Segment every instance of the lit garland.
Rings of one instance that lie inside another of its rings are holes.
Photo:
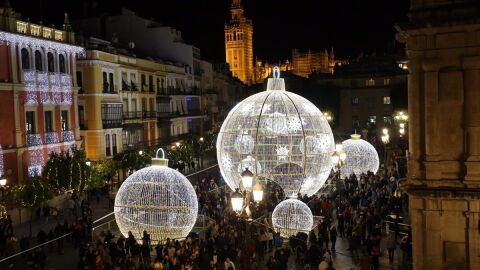
[[[360,135],[355,134],[351,135],[352,139],[349,139],[342,142],[343,148],[346,154],[345,164],[340,169],[342,177],[348,177],[353,174],[360,177],[360,174],[366,173],[369,171],[375,173],[378,171],[379,165],[379,159],[378,154],[376,150],[371,144],[364,140],[360,139]]]
[[[56,132],[49,132],[45,133],[45,140],[46,144],[57,144],[59,142],[58,133]]]
[[[0,42],[4,42],[9,45],[13,44],[18,45],[24,45],[36,48],[40,47],[57,51],[58,52],[64,52],[68,54],[75,54],[79,56],[85,56],[85,50],[83,47],[62,43],[50,41],[33,37],[15,34],[7,32],[0,31]]]
[[[72,105],[73,93],[72,88],[71,75],[56,72],[54,73],[49,73],[41,71],[29,70],[24,70],[24,78],[26,90],[26,104],[31,105],[43,104],[44,105],[58,105],[62,104],[67,105]],[[39,104],[38,93],[40,96],[40,102]]]
[[[310,196],[314,194],[322,187],[329,175],[332,167],[331,158],[334,148],[334,141],[332,132],[328,122],[318,108],[305,98],[285,90],[285,83],[283,79],[277,78],[269,78],[267,85],[267,90],[251,96],[242,101],[232,109],[223,123],[217,139],[217,157],[222,175],[229,187],[233,190],[241,186],[241,173],[247,168],[260,178],[275,181],[277,174],[274,168],[284,164],[288,171],[282,171],[281,174],[286,174],[293,183],[283,182],[284,186],[280,185],[284,191],[288,190],[287,196],[295,195],[299,192]],[[297,166],[287,166],[293,163]],[[310,184],[304,184],[308,180]]]
[[[272,224],[275,231],[280,233],[281,236],[288,238],[291,236],[296,236],[300,231],[307,234],[313,229],[313,215],[309,207],[304,203],[296,199],[287,199],[276,206],[272,214]]]
[[[74,141],[74,135],[73,131],[69,130],[65,131],[62,131],[62,138],[63,142],[70,142]]]
[[[28,170],[28,175],[32,177],[41,175],[43,166],[44,166],[44,153],[43,148],[39,148],[41,149],[29,149],[28,152],[29,161]]]
[[[0,176],[1,178],[4,174],[4,169],[3,154],[3,150],[0,144]]]
[[[27,134],[26,139],[27,137],[27,145],[30,146],[35,146],[43,144],[42,139],[40,134]]]
[[[198,210],[197,196],[193,187],[187,178],[177,171],[167,167],[168,159],[153,158],[151,166],[135,172],[124,181],[117,193],[115,198],[114,209],[116,221],[121,232],[127,238],[128,232],[132,232],[138,242],[142,242],[143,231],[147,231],[151,238],[152,243],[156,243],[159,241],[164,241],[168,238],[173,239],[183,239],[189,234],[196,221]]]

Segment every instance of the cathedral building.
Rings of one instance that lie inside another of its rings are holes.
[[[231,7],[231,19],[225,26],[225,37],[226,61],[229,65],[233,76],[238,78],[244,83],[249,85],[253,83],[254,74],[253,67],[253,26],[252,21],[248,19],[244,16],[244,12],[241,0],[233,0]]]
[[[292,65],[293,73],[296,75],[307,78],[313,73],[328,73],[333,74],[335,63],[334,56],[334,52],[332,48],[329,54],[326,48],[324,51],[311,52],[310,48],[307,52],[300,52],[297,48],[292,51]]]

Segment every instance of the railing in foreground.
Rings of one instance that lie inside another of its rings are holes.
[[[113,219],[100,223],[100,221],[105,220],[110,217],[114,215],[114,212],[111,212],[97,219],[93,223],[92,231],[99,230],[102,226],[106,226],[110,230],[116,227],[115,219]],[[58,240],[66,237],[72,234],[72,232],[65,234],[56,238],[52,239],[23,251],[21,251],[10,256],[0,259],[0,263],[14,258],[18,256],[29,252],[34,250],[38,248],[49,244]],[[208,225],[210,218],[203,215],[198,215],[197,221],[193,229],[197,231],[205,229]],[[191,174],[185,176],[188,178],[212,169],[218,166],[218,164],[216,164]]]

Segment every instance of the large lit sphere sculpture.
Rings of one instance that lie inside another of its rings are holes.
[[[140,243],[143,235],[143,231],[147,231],[153,244],[159,241],[164,241],[168,238],[173,239],[182,239],[186,237],[192,229],[196,221],[198,209],[197,197],[193,187],[187,178],[177,171],[169,168],[167,159],[157,157],[152,159],[152,166],[140,170],[135,172],[124,181],[117,193],[115,199],[114,210],[116,221],[121,232],[126,237],[128,237],[128,231],[132,232],[136,240]]]
[[[301,232],[308,234],[313,227],[313,216],[311,211],[309,207],[304,203],[296,199],[288,199],[283,201],[276,206],[272,214],[272,224],[275,231],[280,233],[281,236],[286,237],[294,236]]]
[[[341,167],[340,171],[342,177],[348,177],[353,174],[358,176],[369,171],[375,173],[378,171],[379,165],[379,159],[378,154],[376,150],[371,144],[364,140],[360,139],[360,135],[356,134],[352,134],[350,139],[346,140],[342,142],[343,148],[346,154],[345,164]]]
[[[279,72],[277,68],[274,73],[275,78],[269,78],[266,91],[248,97],[232,109],[223,123],[217,139],[217,156],[221,172],[228,186],[233,190],[242,189],[241,173],[247,168],[257,177],[277,182],[283,189],[287,196],[302,194],[313,195],[321,188],[327,179],[332,167],[331,158],[334,148],[334,141],[332,132],[328,122],[319,109],[308,100],[298,95],[285,90],[285,81],[279,77]]]

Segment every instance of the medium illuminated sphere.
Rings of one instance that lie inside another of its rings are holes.
[[[232,109],[223,123],[217,139],[217,156],[221,172],[228,186],[233,190],[245,188],[241,186],[241,173],[247,168],[257,177],[277,182],[283,189],[287,196],[302,194],[313,195],[321,188],[327,179],[332,167],[331,158],[334,148],[334,141],[332,132],[328,122],[319,109],[308,100],[296,94],[286,91],[284,80],[277,77],[268,79],[267,90],[249,97],[238,104]]]
[[[161,158],[153,158],[151,166],[135,172],[125,180],[116,194],[114,210],[116,221],[121,232],[126,237],[128,237],[128,231],[132,232],[137,242],[141,243],[143,231],[147,231],[150,235],[152,243],[160,241],[164,241],[168,238],[173,239],[182,239],[186,237],[192,229],[196,221],[198,209],[197,197],[193,187],[187,178],[177,171],[167,167],[168,160]]]
[[[301,232],[308,234],[313,227],[313,216],[311,211],[309,207],[304,203],[296,199],[288,199],[283,201],[276,206],[272,214],[272,224],[275,231],[280,233],[281,236],[286,237],[294,236]]]
[[[346,140],[342,142],[343,148],[346,154],[345,164],[340,169],[342,177],[348,177],[353,174],[357,176],[363,173],[367,173],[369,171],[375,173],[378,171],[379,165],[379,159],[378,154],[376,150],[371,144],[364,140],[360,139],[360,135],[356,134],[352,134],[350,139]]]

